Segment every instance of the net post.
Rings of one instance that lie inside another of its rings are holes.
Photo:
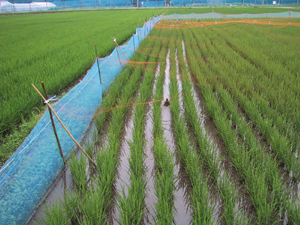
[[[100,68],[98,58],[97,49],[96,44],[94,44],[95,46],[96,62],[97,60],[98,71],[100,80],[100,84],[102,84],[102,81]]]
[[[34,85],[33,82],[31,85],[36,91],[45,102],[49,108],[54,114],[63,127],[70,137],[76,144],[87,157],[94,165],[96,168],[97,166],[96,164],[92,159],[82,147],[76,140],[66,127],[61,120],[55,111],[51,106],[46,100],[44,97]]]
[[[65,161],[62,149],[60,143],[57,133],[55,125],[53,118],[52,112],[51,111],[49,107],[48,108],[50,117],[53,129],[56,139],[59,149],[61,156],[63,160],[64,164],[66,164],[66,161]],[[44,91],[46,101],[47,99],[48,101],[48,97],[45,86],[43,81],[41,81],[42,86]]]
[[[134,31],[132,36],[133,40],[134,50],[135,52],[135,44],[134,35]]]
[[[120,65],[121,66],[122,66],[121,61],[118,50],[117,45],[117,44],[114,37],[111,37],[115,43],[115,48],[117,52],[118,57]]]

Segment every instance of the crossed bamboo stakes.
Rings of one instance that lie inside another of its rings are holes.
[[[87,153],[83,148],[76,140],[64,124],[55,111],[51,106],[49,103],[48,97],[47,94],[43,81],[41,82],[44,90],[45,96],[45,97],[41,94],[39,90],[36,88],[34,84],[31,84],[32,86],[44,101],[44,102],[48,107],[51,120],[54,132],[58,145],[61,156],[64,162],[65,165],[66,163],[66,161],[63,154],[61,146],[59,140],[56,130],[52,114],[53,113],[65,130],[71,138],[81,150],[93,164],[96,168],[97,167],[96,163],[94,161]],[[120,49],[128,61],[130,62],[130,61],[126,55],[116,41],[117,40],[113,37],[111,37],[114,42],[116,46],[117,51],[119,60],[121,66],[120,56],[119,58],[118,48]],[[101,74],[100,71],[100,67],[98,62],[97,49],[95,44],[95,47],[96,57],[99,73],[100,83],[102,84]],[[130,64],[134,67],[132,64],[132,63]]]
[[[48,101],[40,92],[34,85],[35,84],[31,84],[32,86],[44,101],[44,102],[48,107],[50,114],[51,119],[55,134],[57,141],[58,139],[54,123],[52,116],[52,112],[61,124],[65,130],[71,138],[82,151],[87,157],[94,165],[96,167],[97,167],[96,163],[93,160],[82,147],[76,140],[70,132],[63,123],[55,111],[49,103]],[[61,155],[64,161],[64,163],[66,163],[60,145],[58,140],[58,143]],[[47,98],[47,95],[46,96]]]

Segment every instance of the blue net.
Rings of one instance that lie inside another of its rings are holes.
[[[47,110],[30,134],[0,170],[0,224],[24,224],[28,219],[55,179],[64,166],[54,134],[48,110]],[[95,62],[83,80],[57,102],[52,105],[60,118],[77,141],[81,140],[87,130],[95,112],[102,100],[102,91],[106,91],[116,76],[127,63],[127,58],[130,58],[138,47],[140,42],[148,35],[159,18],[156,17],[144,24],[143,28],[137,28],[136,34],[132,36],[127,45],[120,46],[121,50],[117,48],[107,57],[98,59],[100,67],[102,82],[101,86],[96,60]],[[77,147],[57,119],[54,119],[58,135],[65,158],[69,157],[71,152]]]
[[[193,14],[180,14],[164,15],[160,16],[160,19],[171,20],[175,20],[196,19],[214,19],[243,18],[243,19],[248,18],[300,18],[300,14],[299,12],[287,11],[288,12],[275,13],[271,13],[251,14],[246,13],[242,14],[222,14],[213,12],[209,13],[197,14],[191,13]]]

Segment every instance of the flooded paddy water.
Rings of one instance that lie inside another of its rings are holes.
[[[168,46],[163,46],[165,53],[165,65],[159,64],[152,71],[154,76],[152,90],[148,102],[137,103],[145,105],[145,114],[143,114],[144,128],[142,136],[145,144],[143,148],[143,166],[145,170],[143,177],[145,184],[142,191],[144,195],[142,210],[143,215],[140,224],[156,224],[158,198],[157,194],[158,172],[154,155],[154,120],[155,104],[159,104],[161,112],[161,126],[163,130],[163,138],[172,157],[174,178],[172,196],[169,200],[174,207],[173,220],[172,224],[198,224],[195,220],[195,210],[192,206],[192,197],[196,188],[191,185],[191,178],[181,155],[179,155],[180,148],[178,139],[175,135],[176,127],[172,117],[175,113],[172,107],[172,114],[170,105],[175,97],[179,104],[178,112],[184,120],[186,131],[190,133],[188,143],[199,159],[199,172],[208,185],[207,199],[209,199],[207,207],[213,206],[211,224],[225,224],[229,223],[225,218],[226,210],[230,208],[235,215],[233,219],[238,223],[242,221],[249,221],[244,224],[253,224],[257,223],[259,209],[253,202],[253,190],[242,176],[242,172],[234,164],[234,157],[229,154],[228,145],[236,140],[237,147],[241,147],[244,140],[241,135],[236,135],[228,142],[217,123],[215,118],[208,113],[208,103],[198,78],[189,65],[191,55],[188,55],[186,44],[185,40],[180,41],[177,51],[168,49]],[[119,206],[120,202],[119,196],[126,199],[130,195],[131,179],[131,168],[130,160],[132,155],[129,143],[133,142],[134,133],[136,128],[135,119],[135,107],[133,101],[124,119],[124,125],[120,137],[121,145],[118,150],[119,164],[115,170],[116,178],[114,182],[113,207],[107,214],[108,224],[120,224],[120,215],[127,213]],[[202,148],[197,135],[188,118],[188,108],[186,104],[188,100],[194,104],[196,117],[195,123],[201,127],[203,139],[208,143],[206,148]],[[72,186],[70,171],[66,170],[64,175],[57,183],[61,190],[56,193],[56,187],[51,195],[63,197],[64,191]],[[297,180],[285,185],[291,188],[290,198],[296,200],[299,193],[300,185]],[[282,223],[278,221],[274,224],[287,224],[292,221],[287,212],[293,212],[293,208],[285,205],[282,213],[279,217],[284,219]],[[163,77],[161,102],[150,101],[156,92],[158,78]],[[172,96],[170,92],[171,81],[176,76],[178,96]],[[212,89],[212,98],[216,99],[216,105],[221,102],[220,92],[216,89]],[[229,118],[229,127],[228,132],[235,133],[238,129]],[[197,60],[204,60],[203,66],[212,67],[210,60],[198,56]],[[191,83],[189,99],[184,94],[187,89],[186,80]],[[176,75],[173,69],[174,77],[170,77],[171,69],[176,68]],[[169,28],[161,32],[173,32],[173,28]],[[244,155],[249,154],[244,148],[240,148]],[[186,67],[188,72],[184,73],[180,69]],[[252,123],[251,117],[247,117],[247,123]],[[213,166],[218,171],[214,174]],[[246,112],[240,116],[246,116]],[[270,217],[269,222],[274,220]],[[105,140],[105,136],[100,138]],[[248,161],[244,164],[252,163]],[[267,146],[267,140],[264,141]],[[115,108],[111,110],[119,110]],[[273,194],[270,190],[269,194]]]

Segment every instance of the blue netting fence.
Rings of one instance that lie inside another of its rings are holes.
[[[251,14],[247,13],[241,14],[223,14],[212,12],[211,13],[197,14],[191,13],[193,14],[182,14],[162,15],[160,17],[160,19],[169,20],[175,20],[196,19],[220,19],[241,18],[300,18],[300,12],[288,11],[287,12],[275,13],[271,13]]]
[[[43,197],[64,166],[54,134],[49,114],[47,110],[30,134],[0,170],[0,225],[13,224],[25,224],[28,219],[34,211],[36,206]],[[102,91],[106,91],[116,76],[122,69],[126,65],[127,59],[119,49],[116,49],[107,57],[99,59],[102,81],[101,85],[96,61],[88,72],[83,80],[57,102],[52,105],[54,109],[65,125],[77,141],[81,140],[87,130],[97,108],[100,106],[102,98]],[[144,24],[143,28],[137,28],[136,34],[132,36],[129,42],[121,48],[129,59],[138,47],[140,43],[149,33],[160,18],[156,17]],[[76,148],[76,144],[72,140],[57,119],[54,118],[55,123],[65,158],[69,157],[72,151]],[[118,53],[121,60],[121,66],[119,62]]]

